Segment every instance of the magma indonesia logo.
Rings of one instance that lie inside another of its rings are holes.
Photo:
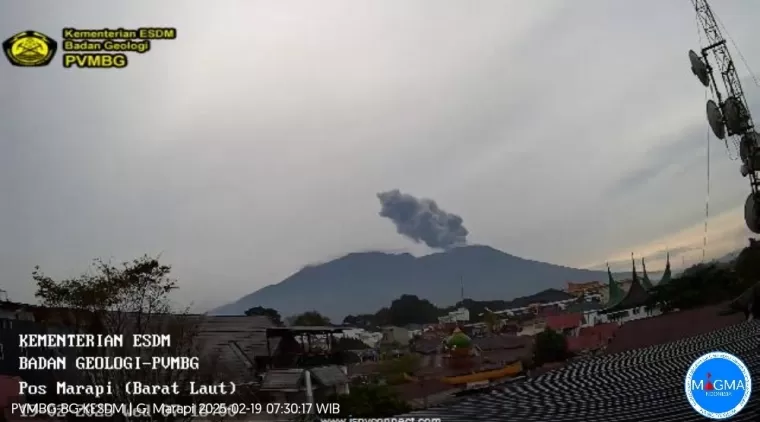
[[[751,394],[751,377],[748,369],[744,363],[737,357],[728,353],[720,352],[711,352],[700,357],[691,365],[685,378],[685,390],[688,401],[695,410],[705,417],[712,419],[727,419],[739,413],[747,403]]]

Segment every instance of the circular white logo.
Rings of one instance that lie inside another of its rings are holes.
[[[723,352],[711,352],[700,357],[693,362],[686,375],[684,384],[686,396],[690,404],[698,413],[707,418],[720,420],[729,418],[740,412],[746,406],[751,394],[751,377],[747,366],[737,357],[731,354]]]

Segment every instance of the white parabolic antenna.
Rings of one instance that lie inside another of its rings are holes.
[[[760,136],[756,130],[743,89],[740,77],[728,46],[731,39],[723,36],[722,24],[717,18],[707,0],[691,0],[696,16],[701,47],[700,52],[688,51],[692,72],[709,90],[712,100],[707,102],[707,117],[710,128],[717,138],[724,140],[727,149],[738,148],[738,154],[728,154],[732,157],[741,158],[741,175],[749,179],[751,192],[745,203],[745,218],[747,226],[753,233],[760,234]],[[710,172],[708,151],[707,175],[708,181],[708,202]],[[740,51],[739,51],[748,71],[753,74]],[[706,245],[707,224],[705,221],[705,232],[704,245]],[[706,221],[709,216],[706,203]]]
[[[752,232],[756,233],[760,233],[760,210],[758,207],[758,203],[760,202],[760,198],[755,198],[756,194],[750,193],[745,203],[745,221],[747,226]]]
[[[707,119],[710,126],[715,136],[721,139],[725,139],[725,126],[723,120],[723,116],[721,111],[717,104],[712,100],[708,100],[706,107],[707,113]]]
[[[689,50],[689,58],[691,65],[691,69],[693,73],[700,81],[705,87],[709,87],[709,75],[707,66],[703,60],[693,50]]]
[[[745,132],[749,127],[749,115],[747,110],[743,103],[734,97],[728,97],[723,104],[723,115],[725,120],[725,124],[728,130],[729,134],[739,134]]]

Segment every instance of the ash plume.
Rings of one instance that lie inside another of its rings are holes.
[[[397,189],[376,194],[382,206],[379,215],[393,221],[397,228],[397,232],[417,242],[423,242],[431,248],[446,249],[466,244],[466,238],[469,232],[463,225],[463,219],[458,215],[449,213],[439,208],[434,200],[417,198],[411,195],[402,193]]]

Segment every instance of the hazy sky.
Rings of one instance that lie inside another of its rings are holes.
[[[224,303],[284,278],[304,265],[359,250],[427,250],[396,234],[392,223],[380,217],[377,192],[393,189],[435,199],[443,209],[463,216],[472,243],[488,244],[515,255],[567,265],[592,266],[637,254],[651,257],[650,269],[662,268],[661,252],[668,248],[694,262],[699,259],[704,221],[706,144],[705,91],[689,70],[687,51],[700,45],[691,1],[620,0],[528,1],[357,0],[329,1],[117,1],[6,1],[0,19],[5,37],[30,28],[58,38],[62,28],[175,26],[178,40],[155,42],[147,55],[131,55],[129,68],[118,70],[63,70],[59,56],[49,68],[18,69],[1,62],[0,105],[0,285],[15,301],[33,300],[31,269],[37,264],[54,277],[77,275],[97,256],[121,261],[146,253],[161,253],[182,283],[182,298],[204,308]],[[748,236],[740,211],[749,188],[720,141],[713,139],[710,238],[708,254],[716,257],[745,243]],[[760,70],[760,46],[757,42],[758,1],[716,2],[715,9],[751,65]],[[760,105],[759,87],[746,83],[753,104]]]

